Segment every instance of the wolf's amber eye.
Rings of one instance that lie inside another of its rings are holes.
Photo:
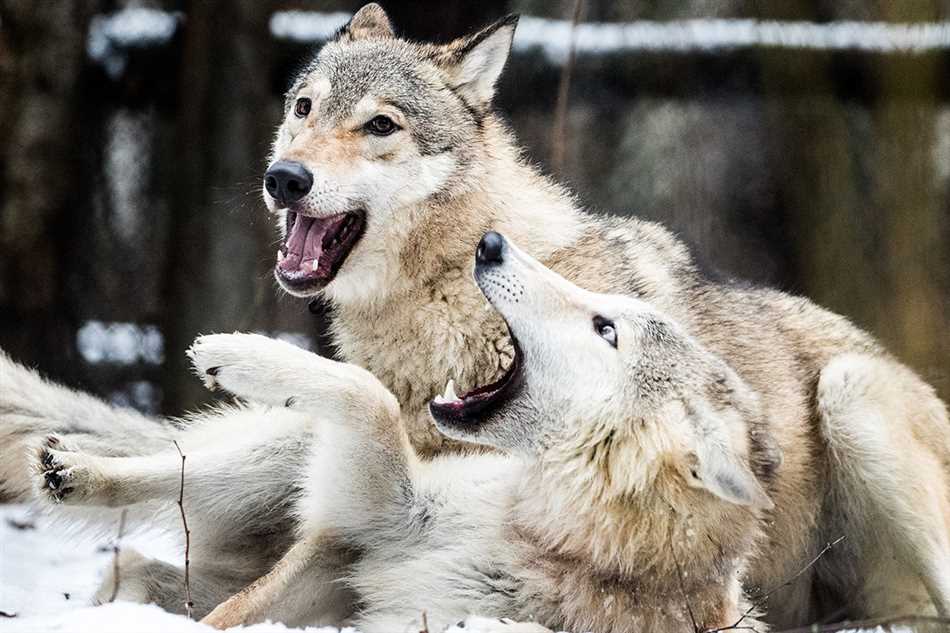
[[[295,102],[294,109],[294,114],[299,118],[303,118],[307,116],[310,112],[312,103],[310,98],[300,98]]]
[[[398,127],[392,119],[384,115],[378,115],[365,124],[366,131],[374,135],[381,136],[387,136],[393,133]]]
[[[616,349],[617,346],[617,335],[614,323],[603,317],[598,315],[593,318],[593,325],[596,333]]]

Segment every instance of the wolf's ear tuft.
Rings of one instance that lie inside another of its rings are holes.
[[[772,509],[773,503],[762,486],[747,465],[727,447],[707,438],[695,453],[695,461],[684,475],[691,486],[703,488],[720,498],[734,504],[764,509]]]
[[[446,45],[437,63],[443,66],[448,74],[450,86],[470,104],[478,106],[490,103],[495,91],[495,85],[503,70],[508,58],[518,20],[519,15],[509,15],[483,29],[474,35]]]
[[[369,3],[358,10],[347,24],[342,27],[335,37],[336,41],[351,41],[373,39],[389,39],[394,37],[394,32],[388,16],[382,7],[375,3]]]

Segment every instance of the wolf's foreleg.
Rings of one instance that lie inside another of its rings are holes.
[[[394,396],[371,374],[360,367],[323,358],[287,343],[252,334],[200,336],[189,351],[197,372],[210,387],[220,387],[243,398],[306,413],[318,427],[318,436],[303,485],[304,495],[298,507],[305,533],[316,533],[325,528],[340,529],[352,538],[361,532],[379,530],[379,521],[402,522],[412,502],[411,470],[416,460],[401,420],[399,406]]]

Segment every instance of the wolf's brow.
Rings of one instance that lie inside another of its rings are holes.
[[[387,97],[380,100],[383,104],[390,105],[409,115],[418,115],[423,113],[423,111],[400,98]]]

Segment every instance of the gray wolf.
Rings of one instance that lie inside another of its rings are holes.
[[[451,376],[462,393],[500,378],[513,362],[514,352],[503,320],[487,307],[471,279],[471,249],[488,229],[498,230],[557,273],[589,291],[626,295],[646,301],[729,365],[759,398],[778,445],[785,447],[779,469],[784,481],[795,482],[773,514],[774,527],[749,562],[748,587],[773,587],[794,576],[823,544],[846,533],[847,540],[765,604],[769,622],[782,628],[810,623],[832,612],[852,618],[918,611],[950,614],[950,506],[946,486],[950,431],[946,408],[929,386],[848,321],[803,299],[774,291],[713,283],[701,276],[685,246],[663,227],[642,220],[601,217],[584,212],[576,199],[528,163],[491,103],[515,28],[515,19],[504,19],[475,34],[443,45],[410,43],[395,37],[383,9],[368,4],[320,51],[289,92],[264,185],[264,201],[275,214],[283,237],[274,272],[286,291],[305,298],[321,294],[334,305],[333,337],[342,359],[371,371],[398,400],[409,439],[423,457],[460,449],[465,443],[447,439],[432,426],[427,407]],[[179,460],[168,438],[179,436],[189,455],[192,512],[204,516],[207,541],[194,550],[210,563],[197,568],[196,578],[207,581],[209,603],[264,573],[293,544],[291,508],[298,474],[313,437],[306,419],[290,411],[253,407],[194,416],[177,425],[140,418],[82,398],[5,362],[0,404],[3,489],[19,498],[38,488],[62,510],[138,501],[173,509]],[[81,453],[48,453],[43,436],[53,433],[66,444],[119,458],[127,484],[85,499],[58,473],[80,473],[69,462]],[[164,585],[145,590],[155,601],[181,609]]]
[[[677,632],[756,624],[742,585],[752,553],[767,533],[769,512],[794,485],[778,473],[778,455],[758,396],[725,362],[648,304],[629,296],[592,294],[557,276],[495,232],[483,239],[475,274],[479,287],[509,326],[516,359],[502,380],[464,398],[456,395],[452,384],[429,405],[438,430],[453,439],[490,446],[499,452],[420,459],[410,444],[397,399],[370,373],[257,335],[214,335],[198,338],[190,352],[200,376],[245,400],[307,412],[318,428],[300,507],[300,541],[267,580],[218,607],[205,621],[224,628],[260,619],[272,605],[271,617],[288,618],[283,591],[316,595],[327,585],[344,584],[359,596],[360,608],[352,624],[367,633],[420,630],[423,611],[432,631],[474,615],[527,621],[557,630]],[[326,550],[355,549],[359,557],[348,565],[327,565]]]

